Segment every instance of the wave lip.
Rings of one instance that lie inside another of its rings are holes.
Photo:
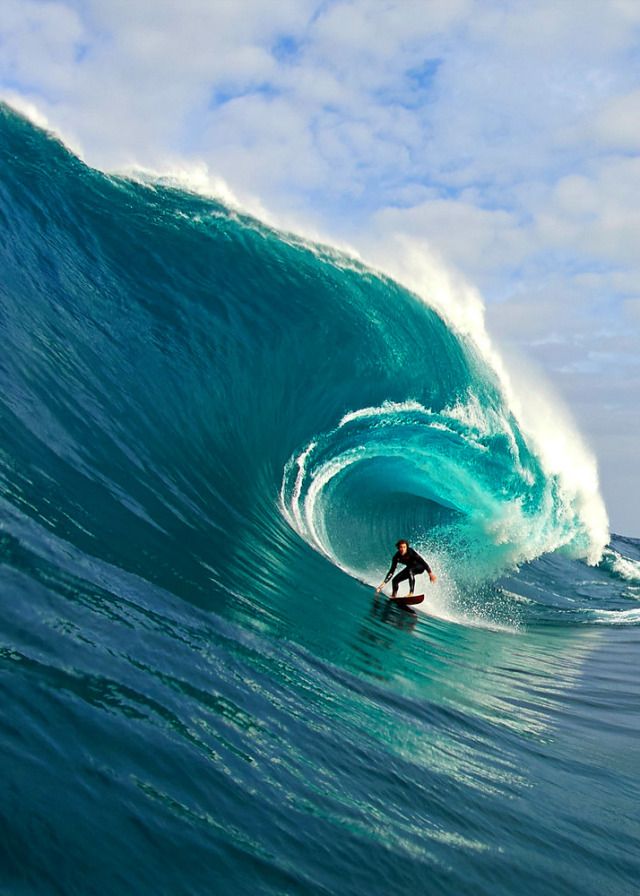
[[[603,568],[608,570],[613,575],[620,579],[633,585],[640,585],[640,561],[624,556],[612,547],[604,552],[600,565]]]

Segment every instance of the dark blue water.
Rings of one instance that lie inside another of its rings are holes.
[[[103,175],[84,166],[59,143],[4,108],[0,110],[0,527],[2,747],[4,782],[0,871],[1,892],[26,894],[201,893],[266,894],[631,894],[640,876],[639,747],[640,541],[613,536],[603,551],[594,506],[560,468],[552,469],[517,415],[486,355],[434,310],[391,281],[332,251],[274,231],[209,199]],[[373,594],[400,535],[423,550],[439,577],[415,616]]]

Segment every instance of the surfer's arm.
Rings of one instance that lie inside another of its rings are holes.
[[[416,552],[415,554],[420,560],[424,566],[425,570],[428,574],[431,582],[433,583],[436,581],[436,577],[427,561]]]
[[[384,580],[385,585],[392,577],[396,569],[398,562],[399,557],[398,552],[393,556],[391,566]]]
[[[432,574],[432,571],[430,566],[424,558],[422,558],[416,551],[416,555],[417,555],[424,566],[426,572],[430,575]]]
[[[394,573],[398,562],[399,556],[398,552],[393,556],[391,566],[384,580],[378,587],[375,591],[381,591],[385,584],[390,580]]]

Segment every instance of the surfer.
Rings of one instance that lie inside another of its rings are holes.
[[[404,564],[405,569],[393,577],[392,588],[392,599],[397,596],[398,587],[400,582],[408,578],[410,591],[408,597],[413,597],[415,582],[415,576],[426,571],[432,583],[436,583],[436,577],[429,565],[409,544],[407,540],[401,539],[396,544],[397,550],[392,559],[390,568],[384,580],[376,589],[376,593],[380,593],[386,583],[390,580],[394,573],[398,563]]]

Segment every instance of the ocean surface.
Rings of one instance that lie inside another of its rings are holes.
[[[581,473],[582,448],[568,435],[560,460],[551,457],[543,429],[527,424],[491,355],[428,302],[349,256],[272,228],[232,208],[162,182],[144,183],[91,170],[54,138],[0,106],[0,659],[2,772],[0,890],[3,894],[285,894],[624,895],[640,892],[640,540],[608,534],[601,499]],[[439,581],[417,580],[426,601],[410,614],[375,596],[399,537],[408,538],[432,564]]]

